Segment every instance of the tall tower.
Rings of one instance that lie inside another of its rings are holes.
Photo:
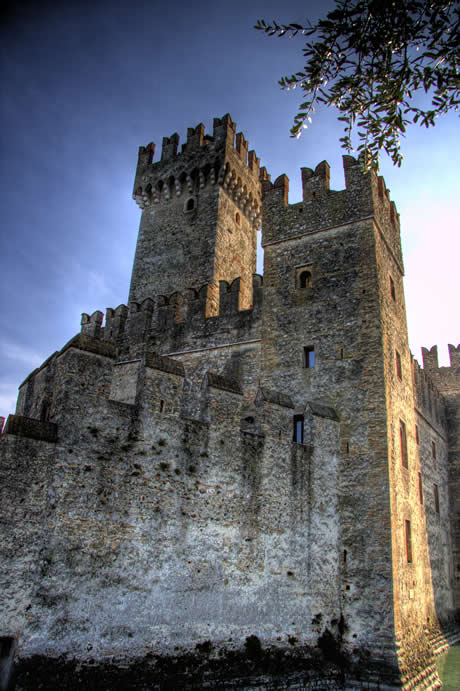
[[[252,303],[252,275],[256,269],[256,229],[260,223],[261,201],[261,186],[259,180],[259,160],[253,151],[248,151],[248,144],[241,132],[235,136],[236,126],[227,113],[222,119],[214,118],[213,136],[206,135],[202,124],[188,130],[187,142],[178,154],[179,135],[175,134],[163,140],[161,160],[153,164],[154,144],[140,147],[133,196],[143,210],[140,226],[131,283],[129,301],[139,303],[146,299],[188,289],[198,289],[207,284],[206,316],[212,316],[218,313],[219,280],[230,282],[241,276],[239,309],[249,308]]]
[[[338,460],[339,474],[336,514],[339,522],[337,552],[340,563],[340,603],[344,644],[368,649],[376,659],[383,658],[406,679],[430,667],[430,646],[424,645],[424,626],[436,620],[429,563],[425,512],[419,496],[420,460],[415,438],[415,418],[403,286],[403,269],[398,216],[382,178],[362,171],[361,163],[350,156],[344,156],[346,190],[329,190],[329,165],[324,161],[313,170],[302,168],[303,202],[288,205],[288,178],[283,174],[274,183],[264,182],[264,217],[262,242],[264,249],[264,302],[262,336],[263,349],[262,360],[263,382],[289,393],[298,409],[306,398],[334,408],[341,422],[341,446]],[[419,662],[409,669],[407,652],[418,648]]]

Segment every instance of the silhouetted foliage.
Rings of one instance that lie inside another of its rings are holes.
[[[294,119],[290,135],[298,137],[311,121],[317,103],[334,106],[341,112],[338,119],[345,123],[344,135],[340,140],[347,152],[353,152],[352,135],[356,129],[359,151],[364,151],[366,167],[378,168],[378,154],[382,149],[391,157],[393,164],[401,166],[400,137],[404,135],[407,124],[418,123],[427,127],[434,125],[436,117],[458,109],[460,102],[458,62],[460,51],[460,3],[456,0],[337,0],[335,8],[314,25],[267,23],[259,19],[255,27],[271,36],[307,36],[307,41],[302,53],[306,62],[302,71],[282,78],[279,82],[283,89],[300,88],[307,96]],[[426,94],[431,102],[425,107]]]

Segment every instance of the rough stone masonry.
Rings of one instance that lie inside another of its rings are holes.
[[[344,156],[345,189],[330,191],[328,163],[302,169],[303,202],[288,204],[288,178],[282,174],[274,183],[228,115],[214,121],[213,135],[205,134],[203,124],[191,129],[180,153],[178,134],[163,139],[161,158],[154,163],[154,144],[140,148],[133,195],[142,211],[128,304],[82,316],[81,332],[30,374],[20,387],[16,413],[8,417],[0,442],[1,484],[0,525],[0,688],[35,689],[343,688],[420,689],[440,687],[433,655],[460,637],[460,347],[450,346],[451,368],[438,368],[436,349],[425,350],[423,370],[408,349],[399,218],[383,179],[351,157]],[[265,274],[256,275],[256,232],[261,226]]]

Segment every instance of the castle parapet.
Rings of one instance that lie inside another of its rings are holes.
[[[448,347],[449,354],[451,367],[455,368],[460,367],[460,344],[458,344],[456,348],[453,344],[449,344]]]
[[[179,134],[175,133],[169,137],[164,137],[162,143],[162,148],[161,161],[167,161],[174,158],[177,154],[178,147],[179,143]],[[150,160],[150,165],[152,162]]]
[[[288,201],[289,182],[287,176],[281,174],[273,184],[263,170],[261,170],[261,181],[263,196],[263,245],[321,230],[345,225],[373,217],[384,235],[402,271],[402,257],[399,230],[399,218],[394,204],[389,200],[389,193],[382,178],[377,176],[374,171],[364,171],[362,159],[347,155],[342,157],[345,180],[345,190],[330,190],[330,167],[326,160],[321,162],[314,169],[305,167],[301,169],[303,197],[303,202],[290,205]]]
[[[430,371],[434,369],[438,369],[439,366],[438,361],[438,350],[437,345],[433,345],[431,349],[428,349],[422,346],[422,352],[423,366],[425,370]]]
[[[85,313],[82,313],[81,320],[81,332],[88,336],[95,338],[99,338],[100,336],[103,319],[104,315],[101,311],[97,310],[91,316]]]
[[[163,137],[161,160],[154,163],[152,158],[156,147],[153,143],[139,149],[139,155],[133,191],[133,198],[142,210],[154,204],[161,204],[184,194],[196,194],[208,185],[224,184],[226,178],[227,187],[236,192],[237,198],[242,200],[242,211],[253,211],[253,201],[257,208],[252,218],[260,217],[260,202],[259,161],[254,150],[249,151],[249,145],[243,134],[238,132],[235,139],[236,125],[228,114],[220,118],[214,118],[213,135],[206,135],[203,123],[187,129],[187,140],[179,154],[179,135],[175,133],[169,137]]]
[[[443,394],[453,394],[457,395],[460,391],[460,344],[456,346],[449,344],[448,347],[450,359],[450,367],[439,367],[438,358],[438,350],[436,345],[431,347],[430,349],[422,348],[422,354],[424,369],[433,381],[439,391]]]
[[[309,168],[301,168],[302,179],[303,201],[307,201],[325,194],[330,190],[330,166],[325,160],[317,165],[315,171]]]

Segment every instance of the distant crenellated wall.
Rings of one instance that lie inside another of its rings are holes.
[[[447,423],[448,461],[448,483],[451,511],[451,527],[454,545],[453,566],[451,577],[455,589],[457,609],[460,609],[460,344],[456,346],[449,344],[450,367],[439,367],[437,345],[430,349],[422,348],[422,355],[425,370],[444,399]]]

